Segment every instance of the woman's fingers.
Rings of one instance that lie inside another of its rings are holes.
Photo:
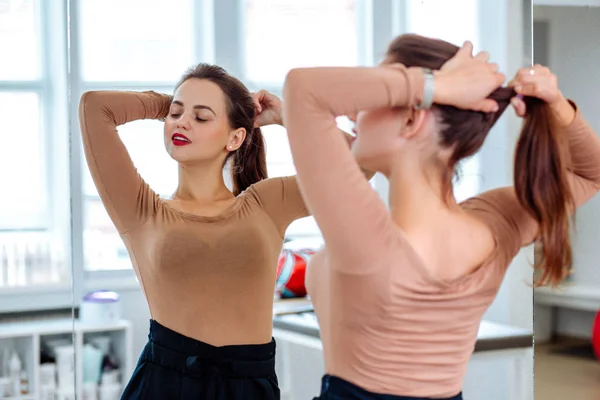
[[[551,71],[548,67],[541,65],[537,64],[531,67],[522,68],[518,70],[517,76],[521,78],[544,77],[552,75]]]
[[[511,100],[511,104],[513,107],[517,115],[521,117],[524,117],[526,113],[526,106],[523,100],[522,100],[518,97],[513,97]]]
[[[503,73],[497,72],[495,74],[497,85],[498,86],[500,86],[505,82],[506,78],[506,77]]]
[[[465,41],[462,47],[458,50],[457,55],[464,57],[469,57],[469,58],[473,56],[473,46],[472,42],[468,41]]]
[[[540,64],[535,64],[531,69],[533,69],[533,75],[540,76],[547,76],[552,74],[549,68]]]
[[[252,94],[252,96],[256,112],[257,113],[263,112],[262,111],[262,109],[261,102],[264,96],[264,89]]]
[[[539,98],[543,99],[545,94],[542,86],[536,83],[529,84],[525,84],[521,83],[515,87],[515,91],[522,96],[526,96]]]
[[[488,62],[490,57],[489,53],[486,51],[480,51],[474,58],[476,59],[484,62]]]
[[[493,72],[498,72],[499,68],[497,63],[488,63],[488,65],[489,69]]]
[[[494,112],[498,111],[499,107],[497,102],[495,100],[489,99],[484,99],[478,103],[476,107],[474,107],[475,111],[478,111],[487,113]]]
[[[531,75],[527,74],[527,75],[520,76],[518,80],[523,84],[530,84],[534,83],[541,82],[548,80],[549,76],[537,75]]]

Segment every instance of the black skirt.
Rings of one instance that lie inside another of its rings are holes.
[[[463,400],[462,393],[460,393],[455,396],[449,398],[437,399],[418,397],[396,396],[398,395],[381,394],[370,392],[341,378],[329,375],[325,375],[322,380],[322,385],[320,397],[316,397],[312,400],[399,400]]]
[[[281,399],[275,372],[275,341],[266,344],[250,345],[235,345],[216,347],[182,335],[161,325],[152,319],[150,323],[149,340],[143,351],[133,374],[120,399],[201,400],[268,400]]]

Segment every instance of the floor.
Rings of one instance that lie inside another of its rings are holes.
[[[594,360],[589,356],[575,356],[556,353],[559,351],[588,344],[586,342],[570,339],[562,339],[552,344],[535,345],[535,365],[534,369],[535,391],[535,399],[552,400],[600,400],[600,361]]]

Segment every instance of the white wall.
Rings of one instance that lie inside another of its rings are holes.
[[[536,21],[545,21],[548,25],[548,38],[547,53],[548,65],[558,77],[560,88],[566,96],[576,101],[586,119],[596,131],[600,131],[600,114],[598,108],[600,101],[600,7],[560,7],[534,6],[534,17]],[[576,231],[573,237],[574,265],[573,283],[600,286],[600,231],[600,196],[597,196],[577,211],[576,220]],[[559,309],[555,328],[559,334],[586,337],[590,337],[593,317],[592,313]],[[543,39],[536,37],[535,43],[543,44]]]

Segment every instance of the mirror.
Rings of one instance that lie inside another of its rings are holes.
[[[532,65],[531,23],[531,1],[506,1],[496,2],[474,1],[415,1],[373,2],[372,14],[364,13],[360,15],[372,15],[371,31],[359,31],[357,50],[366,56],[358,58],[359,65],[373,65],[381,59],[390,40],[400,34],[411,32],[444,39],[459,45],[466,39],[473,40],[476,49],[486,49],[510,80],[518,68]],[[522,250],[513,261],[495,300],[484,316],[474,353],[469,364],[463,387],[465,398],[508,399],[533,399],[533,357],[532,336],[533,300],[531,263],[533,259],[533,246]],[[310,398],[320,392],[320,377],[324,372],[322,349],[317,322],[313,313],[293,314],[296,307],[301,308],[301,304],[295,304],[288,315],[276,317],[274,323],[279,355],[282,359],[278,364],[281,385],[292,400]],[[490,134],[480,152],[461,166],[461,179],[455,187],[455,196],[461,200],[493,188],[512,184],[512,157],[521,123],[512,110],[507,110]],[[378,175],[374,179],[374,186],[384,201],[388,200],[388,187],[386,179]],[[508,346],[494,347],[501,342]]]
[[[73,336],[73,283],[75,279],[71,249],[76,234],[71,226],[71,170],[69,162],[69,119],[67,45],[67,14],[64,2],[47,2],[35,0],[0,1],[0,119],[0,289],[0,398],[23,399],[75,399],[75,356],[77,335]]]
[[[535,290],[535,394],[541,398],[553,399],[568,395],[573,398],[594,398],[600,396],[597,379],[600,368],[600,319],[597,314],[600,309],[600,272],[597,267],[598,251],[598,223],[597,211],[600,207],[600,200],[596,196],[577,211],[571,239],[573,248],[573,264],[572,275],[557,288],[541,287]],[[596,111],[600,78],[596,68],[595,51],[600,24],[600,3],[589,1],[535,1],[534,6],[534,61],[550,66],[556,75],[563,94],[577,103],[583,117],[596,132],[600,132],[600,122]]]
[[[250,251],[241,258],[227,251],[211,266],[211,272],[199,279],[198,271],[204,248],[224,245],[228,241],[255,248],[256,225],[247,225],[244,236],[227,236],[227,240],[210,242],[210,236],[225,223],[217,217],[233,200],[216,209],[186,209],[185,196],[172,198],[177,189],[178,166],[175,161],[187,145],[175,147],[175,128],[192,132],[193,121],[174,123],[174,115],[184,115],[187,105],[196,99],[180,91],[181,108],[172,112],[165,124],[174,128],[165,137],[164,124],[150,119],[127,122],[117,130],[137,170],[158,197],[133,178],[123,152],[109,149],[109,125],[132,118],[164,117],[168,101],[156,95],[113,97],[117,94],[88,96],[83,108],[83,119],[91,122],[86,131],[80,132],[79,105],[84,92],[153,91],[170,95],[187,67],[202,62],[217,64],[245,83],[252,92],[263,89],[281,97],[283,81],[289,69],[302,66],[373,66],[381,60],[390,41],[399,34],[414,32],[460,44],[466,39],[474,41],[476,50],[485,49],[508,75],[531,63],[531,1],[434,0],[376,1],[361,0],[299,1],[293,0],[178,0],[170,2],[141,0],[115,1],[73,0],[69,2],[70,24],[69,120],[71,127],[72,252],[78,323],[82,326],[104,326],[103,330],[79,330],[77,349],[77,393],[83,396],[104,391],[106,398],[117,398],[129,381],[128,396],[137,389],[153,390],[154,395],[169,388],[162,382],[144,386],[150,318],[158,320],[150,326],[156,346],[165,347],[169,365],[188,361],[197,369],[207,368],[199,359],[221,345],[247,343],[245,338],[260,344],[273,317],[273,336],[278,343],[275,364],[282,399],[306,399],[318,395],[324,368],[318,326],[302,281],[306,262],[323,242],[313,217],[296,219],[285,231],[283,247],[259,255],[278,264],[277,282],[273,264],[268,278],[243,268],[249,260],[257,257]],[[493,304],[485,315],[465,379],[465,398],[507,399],[532,399],[532,330],[531,249],[524,249],[514,260]],[[463,178],[456,187],[455,196],[461,200],[493,188],[512,183],[512,155],[521,122],[510,110],[496,125],[480,153],[461,165]],[[267,148],[266,165],[270,177],[288,176],[295,172],[284,127],[269,125],[262,129]],[[169,214],[172,221],[195,220],[198,238],[174,229],[154,235],[148,215]],[[386,203],[389,190],[386,179],[378,174],[370,182]],[[265,357],[266,368],[271,368],[272,345],[262,344],[254,356]],[[220,103],[201,98],[215,112],[195,117],[218,121]],[[140,210],[128,213],[122,208],[133,191]],[[247,323],[223,322],[223,314],[264,322]],[[183,348],[193,347],[202,354],[171,348],[174,336]],[[232,189],[231,170],[224,169],[224,182]],[[340,128],[351,129],[348,119],[338,118]],[[190,337],[211,337],[202,346]],[[247,294],[244,304],[234,301],[239,293]],[[135,251],[137,276],[128,251]],[[140,354],[139,374],[130,381]],[[273,242],[282,241],[275,229]],[[245,309],[256,303],[256,311]],[[106,208],[101,195],[110,201]],[[209,222],[213,231],[204,231]],[[162,266],[152,270],[148,265]]]

